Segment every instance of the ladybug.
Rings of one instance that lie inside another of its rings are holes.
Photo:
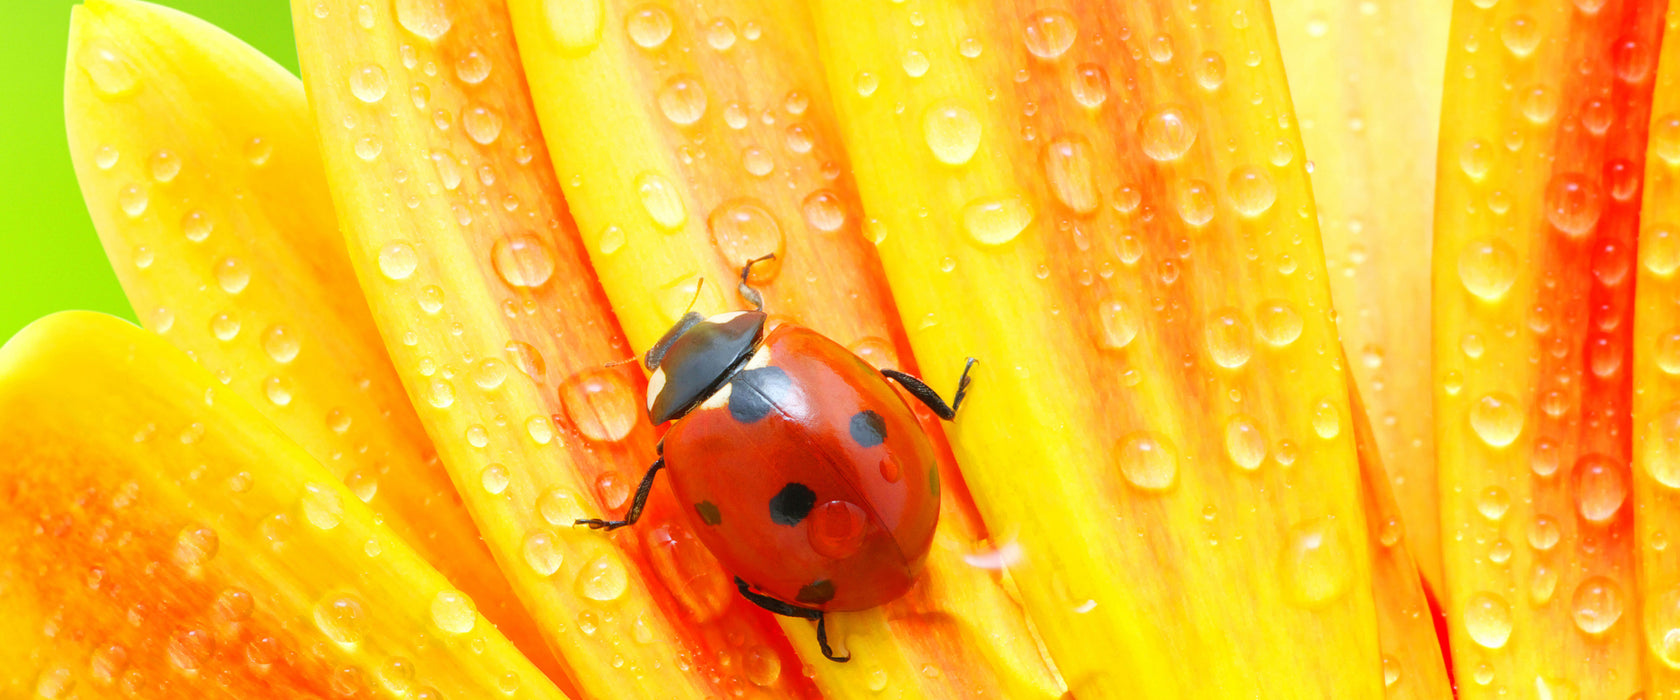
[[[734,577],[738,590],[747,600],[775,614],[816,621],[817,640],[825,658],[842,663],[827,641],[824,613],[874,608],[902,596],[914,582],[929,551],[938,517],[940,484],[935,449],[910,408],[889,382],[896,382],[945,421],[953,420],[967,390],[974,359],[969,358],[950,405],[918,378],[890,369],[878,371],[838,343],[807,328],[785,324],[768,331],[761,295],[747,283],[751,267],[771,256],[749,261],[741,272],[740,293],[755,309],[704,317],[690,310],[642,358],[650,376],[646,408],[653,425],[675,421],[657,446],[659,456],[642,479],[624,520],[580,519],[577,524],[610,531],[637,522],[657,474],[667,466],[677,499],[693,512],[698,537]]]

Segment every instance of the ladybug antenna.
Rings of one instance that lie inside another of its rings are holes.
[[[775,259],[775,253],[769,253],[762,256],[748,260],[743,267],[740,274],[739,292],[743,299],[754,306],[754,311],[762,311],[764,306],[762,295],[758,290],[749,285],[749,278],[752,267],[757,263]]]

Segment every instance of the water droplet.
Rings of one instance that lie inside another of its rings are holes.
[[[214,267],[214,275],[220,287],[229,294],[237,294],[243,291],[248,285],[251,277],[249,269],[238,258],[228,257],[220,260]]]
[[[435,408],[446,409],[453,405],[455,398],[453,386],[448,380],[441,377],[432,377],[429,382],[427,396],[428,403]]]
[[[1555,115],[1559,105],[1556,93],[1543,86],[1534,86],[1520,93],[1518,100],[1524,117],[1534,124],[1544,124],[1550,122]]]
[[[1578,173],[1562,173],[1555,176],[1546,191],[1544,209],[1548,221],[1561,232],[1573,236],[1582,236],[1592,231],[1602,214],[1604,197],[1601,188]]]
[[[196,524],[185,527],[178,533],[175,544],[174,558],[179,565],[185,568],[199,567],[209,561],[217,552],[219,545],[219,537],[213,529],[203,525]]]
[[[1290,302],[1280,299],[1263,301],[1258,308],[1256,318],[1256,329],[1259,336],[1268,344],[1278,347],[1285,347],[1296,341],[1304,330],[1304,321]]]
[[[1464,617],[1466,630],[1476,643],[1488,649],[1499,649],[1505,645],[1511,633],[1513,624],[1510,606],[1504,598],[1495,593],[1479,592],[1470,597],[1467,602]]]
[[[271,144],[266,140],[260,137],[253,137],[246,145],[244,153],[248,162],[255,167],[260,167],[266,165],[272,156],[273,149]]]
[[[1058,10],[1048,10],[1032,14],[1027,18],[1024,33],[1025,46],[1032,54],[1042,59],[1053,60],[1063,55],[1072,45],[1077,37],[1078,31],[1075,19],[1068,13]]]
[[[1254,420],[1244,415],[1235,415],[1226,424],[1225,443],[1227,454],[1236,466],[1246,471],[1254,471],[1262,465],[1267,454],[1266,438]]]
[[[568,490],[555,488],[544,492],[538,499],[538,509],[545,521],[554,526],[573,527],[576,520],[589,517],[581,503],[578,495]]]
[[[110,145],[101,145],[96,152],[95,162],[97,167],[102,170],[108,170],[114,167],[118,163],[120,156],[120,152],[114,147]]]
[[[371,622],[361,603],[349,595],[333,594],[318,602],[313,611],[315,624],[330,640],[347,650],[354,650],[364,639]]]
[[[1099,303],[1098,309],[1099,322],[1102,333],[1098,344],[1108,349],[1119,349],[1128,346],[1135,338],[1141,328],[1141,320],[1133,309],[1118,300],[1110,300]]]
[[[869,97],[878,89],[878,78],[871,73],[867,72],[860,72],[854,77],[855,88],[858,94],[862,97]]]
[[[971,238],[982,245],[995,246],[1014,240],[1033,220],[1035,212],[1024,195],[1012,194],[1002,196],[981,198],[971,202],[962,209],[962,218],[965,230]]]
[[[1159,492],[1170,489],[1175,484],[1179,458],[1177,451],[1165,437],[1151,432],[1138,431],[1124,437],[1116,444],[1115,457],[1122,474],[1129,483],[1142,490]]]
[[[1182,157],[1194,144],[1197,134],[1197,125],[1183,109],[1175,106],[1165,106],[1151,110],[1140,119],[1138,129],[1142,149],[1149,158],[1158,161],[1171,161]]]
[[[339,525],[343,517],[343,505],[338,491],[329,486],[312,482],[304,484],[304,491],[300,500],[301,508],[306,519],[314,526],[322,530],[331,530]]]
[[[1537,47],[1542,37],[1539,25],[1529,16],[1522,14],[1517,14],[1510,17],[1503,28],[1501,34],[1502,42],[1511,53],[1519,57],[1525,57],[1531,54]]]
[[[1344,530],[1333,517],[1318,517],[1301,522],[1291,527],[1286,537],[1282,563],[1282,575],[1292,599],[1298,604],[1309,607],[1321,606],[1337,599],[1347,590],[1352,579],[1350,563],[1350,546]]]
[[[727,18],[719,18],[711,23],[706,30],[706,41],[715,51],[726,51],[733,47],[737,40],[737,34],[733,20]]]
[[[293,398],[293,385],[290,379],[279,376],[270,376],[265,379],[263,384],[265,396],[274,405],[283,407],[289,405]]]
[[[1466,143],[1460,154],[1460,167],[1472,180],[1479,181],[1485,177],[1492,165],[1492,149],[1485,141],[1478,139],[1472,139]]]
[[[1631,37],[1622,37],[1615,42],[1612,48],[1612,67],[1617,77],[1624,82],[1635,84],[1641,83],[1649,76],[1656,61],[1656,52],[1647,44]]]
[[[523,550],[526,563],[540,576],[550,576],[557,572],[563,562],[563,551],[552,532],[545,530],[533,530],[524,537]]]
[[[170,638],[167,650],[167,655],[171,663],[182,670],[193,670],[198,668],[215,653],[215,640],[206,630],[187,628],[175,632]]]
[[[167,150],[159,150],[150,158],[150,167],[153,178],[161,183],[167,183],[173,180],[180,172],[182,165],[180,157]]]
[[[1203,181],[1191,179],[1181,182],[1175,190],[1176,207],[1180,216],[1185,222],[1194,227],[1204,226],[1214,218],[1216,201],[1211,185]]]
[[[1520,266],[1518,257],[1509,244],[1500,239],[1483,239],[1468,243],[1460,254],[1458,262],[1459,277],[1466,289],[1476,296],[1487,301],[1499,300],[1515,283]]]
[[[926,54],[916,50],[909,50],[902,59],[902,66],[908,76],[918,78],[926,74],[930,67],[930,62]]]
[[[1077,67],[1072,80],[1071,91],[1076,102],[1088,109],[1096,109],[1104,103],[1108,96],[1109,81],[1106,72],[1097,64],[1087,63]]]
[[[1662,161],[1671,166],[1680,165],[1680,114],[1670,113],[1661,117],[1654,122],[1651,129],[1650,139],[1652,150]]]
[[[1680,488],[1680,406],[1672,406],[1665,411],[1650,420],[1644,435],[1638,442],[1642,463],[1657,482],[1671,488]]]
[[[646,4],[635,9],[626,20],[626,31],[633,43],[645,49],[654,49],[664,44],[672,32],[674,23],[670,12],[661,6],[653,4]]]
[[[772,253],[777,257],[753,265],[751,278],[756,285],[772,281],[779,272],[786,256],[784,235],[773,216],[754,199],[736,199],[719,205],[708,218],[708,226],[713,244],[732,269],[739,270],[748,262]]]
[[[688,613],[700,623],[714,619],[725,611],[737,595],[734,585],[721,570],[716,559],[690,531],[679,524],[671,523],[657,526],[648,532],[646,540],[653,566],[660,579]]]
[[[755,685],[761,687],[769,687],[776,683],[781,674],[781,660],[775,651],[765,645],[756,645],[743,654],[742,667],[748,680]]]
[[[686,74],[675,76],[667,81],[658,93],[657,101],[663,114],[674,124],[687,126],[696,123],[705,113],[707,106],[707,94],[696,77]]]
[[[1577,586],[1573,598],[1573,617],[1577,625],[1583,632],[1593,635],[1602,634],[1611,628],[1621,617],[1623,611],[1622,590],[1613,580],[1600,576],[1595,576],[1585,580]]]
[[[76,62],[92,83],[95,92],[103,98],[112,99],[131,94],[137,89],[139,72],[122,53],[102,39],[95,39],[82,47],[77,53]]]
[[[464,634],[471,631],[475,626],[477,617],[475,605],[464,593],[446,588],[435,595],[430,606],[430,613],[433,624],[442,631],[454,635]]]
[[[548,243],[529,231],[510,235],[497,240],[492,249],[492,263],[499,277],[510,286],[527,289],[540,287],[549,281],[555,269],[554,255]]]
[[[419,261],[417,253],[411,245],[401,242],[393,242],[383,247],[379,253],[378,264],[383,275],[392,281],[399,281],[410,277],[416,269]]]
[[[1340,413],[1334,402],[1325,399],[1319,401],[1315,406],[1312,418],[1313,429],[1321,438],[1332,439],[1341,432]]]
[[[224,342],[228,342],[237,337],[241,327],[240,321],[235,317],[227,313],[221,313],[212,317],[210,327],[214,336]]]
[[[1484,443],[1495,448],[1502,448],[1512,444],[1521,433],[1525,419],[1523,406],[1511,395],[1503,392],[1492,392],[1480,398],[1469,410],[1469,418],[1471,426]]]
[[[1646,640],[1652,651],[1662,663],[1673,669],[1680,669],[1680,586],[1673,586],[1655,596],[1645,599],[1642,604],[1646,633]]]
[[[641,408],[633,390],[620,372],[604,369],[591,369],[579,373],[564,381],[558,390],[567,415],[577,430],[590,440],[600,442],[617,442],[628,436],[637,423]]]
[[[1229,176],[1228,186],[1233,205],[1239,214],[1246,217],[1256,217],[1264,213],[1273,206],[1277,195],[1276,188],[1269,176],[1262,168],[1251,165],[1242,165],[1232,170]]]
[[[539,351],[529,344],[521,341],[509,341],[504,349],[519,370],[534,381],[541,382],[546,378],[546,363]]]
[[[461,124],[464,131],[473,141],[482,145],[487,145],[495,142],[501,132],[503,121],[501,114],[491,107],[483,105],[473,105],[464,109],[461,116]]]
[[[472,49],[456,61],[456,76],[464,83],[471,85],[476,85],[485,81],[492,71],[493,66],[489,59],[477,49]]]
[[[1095,184],[1092,150],[1088,141],[1079,135],[1063,135],[1053,140],[1047,145],[1044,155],[1044,169],[1051,188],[1058,200],[1079,214],[1089,214],[1097,210],[1102,200]]]
[[[147,209],[149,204],[148,193],[140,185],[129,185],[119,190],[117,199],[120,209],[131,218],[139,218]]]
[[[564,54],[579,55],[589,52],[598,44],[604,22],[605,10],[602,0],[544,0],[543,7],[550,35]]]
[[[352,94],[361,101],[370,104],[379,102],[387,93],[388,87],[387,74],[381,66],[369,64],[352,70],[349,79],[349,84]]]
[[[1617,515],[1628,496],[1628,470],[1626,465],[1604,454],[1590,453],[1579,458],[1573,472],[1577,509],[1582,518],[1595,523],[1607,523]]]
[[[925,141],[936,159],[943,163],[954,165],[966,164],[974,155],[980,144],[982,128],[978,119],[970,110],[959,104],[946,102],[932,106],[924,114],[922,126]]]
[[[677,188],[662,176],[648,171],[637,177],[636,184],[644,208],[657,225],[669,231],[674,231],[686,221],[686,208],[681,195]]]
[[[1241,367],[1252,357],[1251,335],[1247,324],[1234,309],[1227,308],[1216,311],[1211,315],[1205,328],[1206,347],[1212,360],[1222,367],[1233,369]]]
[[[500,495],[510,485],[510,476],[506,467],[500,464],[493,463],[481,470],[480,477],[481,484],[485,491],[493,495]]]
[[[585,565],[579,574],[576,586],[578,594],[588,599],[601,602],[606,602],[619,599],[627,592],[629,585],[628,573],[616,550],[606,550]]]
[[[838,194],[828,190],[818,190],[805,198],[802,204],[802,213],[807,224],[813,229],[826,233],[838,232],[845,224],[846,214],[844,202]]]
[[[417,37],[431,41],[435,41],[447,32],[452,25],[448,10],[448,4],[443,0],[396,0],[395,9],[397,20],[400,26]]]

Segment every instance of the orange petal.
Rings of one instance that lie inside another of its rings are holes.
[[[94,0],[74,10],[65,92],[72,155],[93,220],[126,292],[148,326],[188,353],[320,461],[478,604],[480,609],[542,666],[554,662],[493,561],[432,450],[387,358],[353,275],[336,223],[301,82],[258,51],[210,25],[174,11],[129,0]]]
[[[1628,612],[1628,622],[1642,629],[1646,647],[1646,696],[1650,698],[1680,698],[1680,563],[1667,550],[1669,536],[1680,536],[1680,435],[1680,321],[1680,281],[1674,276],[1680,266],[1680,180],[1676,176],[1680,163],[1680,42],[1668,36],[1660,55],[1653,98],[1650,138],[1645,164],[1638,250],[1641,263],[1637,272],[1633,344],[1634,395],[1632,409],[1634,449],[1633,487],[1638,554],[1640,618]],[[1680,3],[1668,7],[1667,27],[1680,26]]]
[[[1023,559],[1010,569],[1029,614],[1073,693],[1081,697],[1195,697],[1212,688],[1233,696],[1377,698],[1383,689],[1349,404],[1302,154],[1271,26],[1261,2],[1101,2],[1066,10],[1032,4],[1009,14],[967,4],[906,5],[817,2],[819,43],[869,222],[915,353],[935,386],[950,386],[965,354],[980,358],[965,414],[950,433],[967,482],[990,531],[1015,534]]]
[[[401,377],[486,540],[583,695],[604,698],[815,695],[773,622],[741,599],[680,516],[662,483],[640,526],[609,535],[574,526],[574,519],[622,510],[654,456],[654,434],[640,407],[644,381],[634,369],[602,366],[631,354],[593,277],[555,180],[528,96],[505,9],[501,3],[405,2],[374,6],[349,0],[298,1],[293,8],[306,84],[320,127],[328,176],[358,274]]]
[[[110,316],[68,311],[37,321],[0,349],[0,448],[7,456],[0,473],[0,601],[7,613],[0,627],[0,695],[39,697],[337,697],[387,692],[415,697],[491,697],[516,690],[522,697],[565,698],[528,660],[368,507],[244,400],[161,339]]]
[[[1640,177],[1662,17],[1646,2],[1581,2],[1544,5],[1458,3],[1456,7],[1444,103],[1436,209],[1434,312],[1437,446],[1439,453],[1446,600],[1452,632],[1453,660],[1463,698],[1503,697],[1509,694],[1624,698],[1640,689],[1642,674],[1629,481],[1634,242],[1639,216]]]
[[[1435,179],[1435,151],[1451,0],[1428,0],[1389,3],[1301,0],[1271,4],[1307,157],[1314,165],[1311,176],[1342,343],[1354,362],[1349,367],[1372,411],[1377,439],[1400,506],[1411,551],[1429,580],[1440,582],[1439,516],[1433,433],[1429,318],[1431,200]]]
[[[681,316],[694,296],[696,280],[706,278],[697,309],[713,312],[742,307],[733,282],[746,260],[773,252],[777,258],[754,269],[754,284],[763,290],[766,307],[778,320],[810,326],[881,365],[915,370],[874,249],[860,234],[861,213],[813,41],[812,18],[804,4],[765,0],[689,9],[627,2],[606,3],[596,31],[578,32],[577,4],[514,0],[510,4],[548,142],[599,277],[635,349],[646,350]],[[994,695],[1017,698],[1060,696],[1064,690],[1045,665],[1018,604],[1009,597],[997,573],[965,563],[986,537],[963,488],[947,488],[941,530],[919,586],[906,598],[874,611],[832,615],[831,633],[857,661],[843,666],[823,660],[809,622],[784,619],[783,626],[829,697],[871,696],[889,687],[909,696]],[[950,460],[945,461],[945,483],[961,485]]]

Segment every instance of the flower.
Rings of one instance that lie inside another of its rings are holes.
[[[1544,8],[1471,1],[1410,3],[1278,2],[1129,2],[999,8],[975,3],[768,1],[718,8],[596,0],[294,0],[301,82],[215,27],[136,0],[91,0],[74,11],[65,97],[72,156],[101,239],[147,329],[73,311],[39,320],[0,350],[0,601],[0,686],[9,694],[261,697],[1247,697],[1665,697],[1680,690],[1680,579],[1665,552],[1680,459],[1672,275],[1680,265],[1669,195],[1680,156],[1680,47],[1662,53],[1659,4],[1586,0]],[[744,261],[769,253],[752,278],[777,321],[812,326],[870,361],[953,387],[965,355],[981,359],[959,422],[923,421],[941,445],[942,520],[926,570],[906,598],[874,610],[831,616],[830,635],[854,661],[824,661],[808,621],[775,618],[741,600],[662,483],[640,524],[606,535],[570,523],[624,508],[660,437],[640,408],[645,376],[618,361],[647,349],[684,311],[740,308],[730,280]]]

